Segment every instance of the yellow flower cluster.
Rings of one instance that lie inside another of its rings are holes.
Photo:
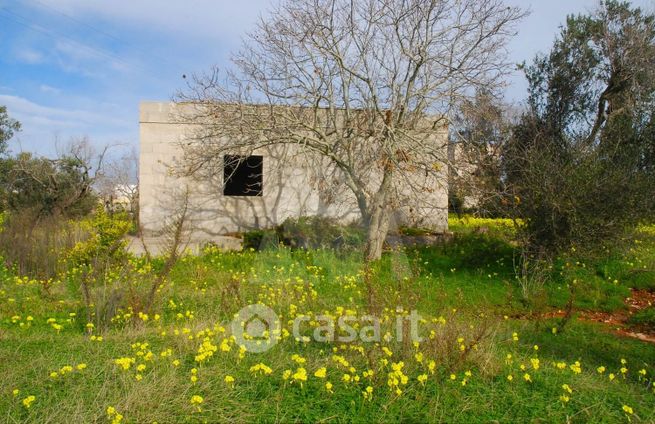
[[[272,373],[272,369],[263,363],[259,363],[255,365],[251,367],[250,366],[250,371],[253,373],[257,374],[258,372],[262,374],[263,375],[269,375]]]
[[[22,404],[25,408],[29,409],[34,401],[36,400],[36,397],[33,395],[29,395],[22,400]]]
[[[68,365],[64,366],[58,371],[54,371],[49,374],[50,378],[53,379],[57,379],[61,376],[64,376],[71,373],[75,370],[80,371],[82,371],[87,368],[87,364],[83,363],[79,363],[81,364],[77,364],[75,367]]]
[[[203,363],[214,355],[214,353],[218,351],[218,346],[214,345],[209,337],[205,337],[202,343],[199,347],[197,351],[197,355],[195,357],[195,362]],[[225,351],[223,343],[221,345],[221,350]],[[229,351],[229,345],[227,345],[228,349]]]
[[[402,391],[401,387],[407,384],[409,380],[408,376],[402,372],[404,366],[404,362],[400,361],[400,362],[391,364],[392,370],[388,373],[387,378],[387,384],[391,390],[395,391],[396,395],[401,395]]]
[[[131,365],[135,363],[136,359],[132,357],[121,357],[123,358],[118,358],[114,360],[114,363],[119,366],[124,370],[128,370],[131,366]]]
[[[107,417],[110,421],[111,424],[120,424],[124,418],[122,414],[118,413],[116,409],[114,407],[110,406],[109,405],[106,410]]]
[[[193,395],[190,399],[190,401],[191,405],[195,406],[195,407],[198,412],[202,412],[202,410],[200,406],[204,401],[204,399],[202,396],[198,395]]]

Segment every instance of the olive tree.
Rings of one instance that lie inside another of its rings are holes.
[[[424,201],[426,191],[447,185],[442,168],[446,161],[447,140],[435,138],[435,132],[447,129],[451,104],[473,94],[476,87],[497,88],[510,68],[506,49],[508,40],[515,34],[515,25],[525,14],[521,9],[507,6],[500,0],[285,0],[258,23],[233,58],[234,67],[222,73],[215,69],[207,75],[194,77],[180,100],[203,105],[192,118],[202,128],[185,146],[186,173],[200,175],[203,171],[214,172],[222,155],[250,151],[270,146],[292,146],[322,167],[329,167],[353,195],[368,233],[367,259],[379,259],[389,226],[390,213],[397,205]]]
[[[651,220],[655,211],[655,32],[655,15],[616,1],[604,1],[596,11],[586,15],[569,16],[550,52],[536,57],[533,63],[525,68],[529,84],[528,111],[522,116],[502,154],[505,180],[509,194],[508,213],[523,220],[526,242],[535,254],[550,256],[574,246],[593,250],[606,242],[614,242],[641,221]]]
[[[102,171],[103,162],[107,149],[106,147],[97,155],[86,137],[71,142],[67,149],[54,159],[39,156],[26,152],[4,159],[0,163],[3,171],[0,177],[0,197],[3,209],[12,211],[19,215],[28,215],[33,216],[31,224],[36,225],[40,219],[50,216],[79,217],[88,214],[98,201],[92,186]]]

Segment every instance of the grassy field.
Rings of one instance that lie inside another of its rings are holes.
[[[0,270],[0,422],[66,423],[109,422],[147,423],[218,422],[655,422],[655,345],[615,334],[615,326],[575,319],[579,310],[621,314],[632,288],[655,291],[655,230],[642,227],[624,251],[607,250],[606,257],[588,264],[575,258],[575,251],[559,260],[549,272],[553,280],[542,287],[535,281],[518,281],[515,275],[516,254],[511,239],[513,224],[505,220],[451,219],[456,240],[444,246],[386,253],[381,262],[366,268],[357,253],[279,249],[263,251],[225,252],[209,247],[199,256],[184,256],[158,288],[156,304],[148,314],[138,313],[139,279],[127,282],[106,327],[87,322],[81,290],[73,271],[49,282],[16,275],[9,269]],[[282,328],[273,347],[262,353],[245,352],[232,335],[231,319],[243,306],[260,302],[275,310]],[[321,325],[316,316],[353,317],[355,331],[363,331],[367,323],[357,320],[368,313],[380,318],[380,341],[318,342],[308,337]],[[414,310],[419,312],[420,343],[410,340],[407,319],[398,320]],[[145,274],[164,265],[161,260],[132,259],[135,269]],[[556,311],[565,309],[571,304],[573,316],[562,330]],[[306,317],[300,339],[293,338],[292,323],[297,317]],[[94,291],[109,290],[107,284]]]

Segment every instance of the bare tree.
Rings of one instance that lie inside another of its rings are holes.
[[[450,206],[459,213],[464,210],[473,210],[482,215],[496,214],[500,212],[499,205],[508,196],[502,184],[501,171],[501,159],[503,150],[511,136],[511,130],[518,120],[519,109],[512,105],[505,103],[502,97],[495,94],[486,89],[477,90],[474,99],[465,99],[458,103],[454,112],[450,130],[449,161],[450,168],[449,177],[450,181],[449,190]]]
[[[287,0],[273,10],[245,39],[242,48],[233,58],[236,68],[223,75],[216,70],[205,76],[195,77],[186,92],[179,95],[179,99],[197,105],[190,119],[199,124],[197,133],[184,146],[186,175],[214,174],[221,165],[223,154],[248,153],[256,149],[284,146],[336,171],[335,175],[353,194],[368,232],[367,259],[380,258],[393,208],[410,204],[419,205],[431,197],[426,194],[446,185],[447,137],[438,136],[446,132],[451,103],[472,94],[474,87],[498,87],[508,69],[506,46],[516,24],[525,14],[521,9],[505,6],[501,0]]]
[[[96,180],[94,186],[106,205],[113,210],[117,208],[129,212],[135,221],[138,222],[138,154],[133,147],[129,151],[125,151],[119,156],[106,160],[103,170]]]

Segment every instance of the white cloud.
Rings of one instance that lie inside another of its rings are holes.
[[[12,144],[18,143],[19,150],[35,151],[48,156],[56,153],[54,139],[67,139],[86,135],[90,135],[95,144],[115,143],[117,141],[133,140],[136,127],[134,120],[116,118],[115,114],[75,109],[66,109],[41,105],[21,97],[4,94],[0,94],[0,104],[7,106],[9,115],[21,122],[22,129]]]
[[[61,90],[58,88],[50,86],[46,84],[42,84],[38,87],[42,92],[48,94],[57,95],[61,93]]]
[[[57,153],[56,141],[64,142],[72,138],[89,135],[94,145],[99,146],[121,142],[135,143],[137,130],[136,118],[130,119],[130,115],[119,114],[112,105],[100,103],[96,105],[98,109],[93,111],[81,109],[52,107],[39,104],[22,97],[4,94],[0,94],[0,104],[7,106],[8,114],[22,123],[22,129],[10,143],[14,151],[18,150],[33,151],[47,156],[51,156]]]
[[[231,0],[196,0],[178,1],[146,0],[135,1],[131,0],[97,1],[81,0],[34,0],[29,2],[35,7],[54,14],[62,13],[81,20],[85,17],[97,18],[152,31],[173,34],[177,34],[215,40],[228,38],[232,41],[236,40],[255,22],[259,15],[266,12],[273,0],[250,0],[239,2]],[[101,25],[97,24],[93,26],[104,32]]]
[[[40,52],[30,48],[23,48],[15,50],[15,54],[16,58],[20,61],[29,64],[38,64],[44,62],[44,55]]]
[[[120,72],[128,72],[134,69],[135,65],[125,60],[113,56],[109,53],[84,44],[63,40],[59,40],[54,43],[53,52],[55,59],[55,63],[63,70],[70,73],[77,73],[89,77],[102,77],[108,69]]]
[[[100,113],[82,110],[64,109],[39,105],[24,98],[16,96],[0,94],[0,104],[6,105],[11,116],[22,122],[24,126],[33,122],[48,122],[51,126],[60,128],[65,127],[91,127],[101,125],[108,125],[125,126],[125,121],[108,116]]]

